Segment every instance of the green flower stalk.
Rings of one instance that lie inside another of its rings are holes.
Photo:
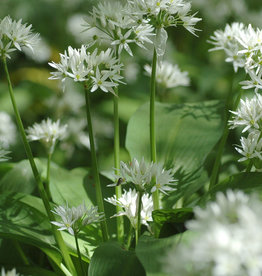
[[[38,170],[35,163],[30,146],[28,142],[22,121],[17,106],[8,70],[6,59],[10,57],[10,53],[16,50],[22,51],[22,47],[26,47],[32,50],[38,41],[39,34],[34,34],[31,29],[31,25],[22,24],[22,20],[16,21],[12,20],[8,15],[2,20],[0,20],[0,56],[3,62],[5,72],[8,84],[9,93],[15,115],[17,123],[22,139],[24,146],[32,171],[35,178],[39,193],[42,200],[49,219],[51,221],[54,219],[46,193]],[[74,275],[76,275],[76,272],[68,251],[60,233],[53,227],[52,228],[53,233],[66,265],[70,272]]]

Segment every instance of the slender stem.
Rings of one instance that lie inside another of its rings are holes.
[[[232,101],[233,81],[233,77],[232,80],[232,87],[228,94],[225,107],[226,115],[226,119],[223,134],[220,140],[217,152],[216,157],[212,171],[210,179],[209,190],[211,190],[217,182],[218,174],[220,168],[220,164],[225,145],[228,137],[229,131],[228,122],[228,118],[231,119],[232,117],[232,113],[229,117],[229,113],[228,110],[232,105]],[[241,97],[241,93],[239,93],[235,102],[233,106],[233,108],[234,110],[237,106],[239,102]]]
[[[81,252],[80,252],[78,240],[77,235],[76,233],[74,236],[75,237],[75,241],[77,250],[78,257],[81,269],[82,274],[83,276],[85,275],[85,271],[83,263],[81,256]]]
[[[157,58],[157,54],[155,48],[154,49],[152,65],[151,82],[150,108],[150,139],[151,157],[151,161],[156,164],[156,158],[157,160],[156,153],[156,143],[155,124],[155,103],[156,83],[156,72]],[[157,190],[152,194],[153,200],[154,210],[159,209],[159,191]],[[152,181],[155,182],[155,180]]]
[[[4,68],[6,75],[8,83],[9,93],[13,107],[19,131],[21,135],[26,153],[34,176],[36,181],[37,186],[48,216],[50,221],[55,221],[55,218],[51,210],[47,195],[46,195],[42,181],[34,160],[30,146],[28,142],[22,121],[17,106],[9,74],[5,56],[3,59]],[[51,225],[54,236],[63,256],[65,262],[68,268],[74,276],[76,274],[75,269],[71,259],[67,248],[60,233],[52,223]]]
[[[246,169],[245,172],[250,172],[252,168],[253,164],[252,160],[250,160]]]
[[[130,222],[129,228],[129,232],[127,238],[126,246],[127,250],[129,249],[131,244],[133,232],[133,227],[131,223]]]
[[[137,219],[136,236],[136,244],[137,244],[139,236],[140,236],[141,228],[141,216],[142,202],[142,198],[143,192],[139,191],[138,193],[137,210],[136,217],[137,215]]]
[[[16,240],[12,240],[13,243],[15,248],[16,248],[24,264],[28,266],[30,265],[30,263],[27,257],[21,247],[20,243]]]
[[[118,103],[118,88],[115,88],[114,105],[114,167],[116,171],[116,174],[119,174],[120,166],[120,153],[119,155],[120,149],[119,128],[119,124]],[[124,223],[123,216],[117,216],[117,236],[119,243],[123,242],[124,232]],[[115,187],[116,199],[118,200],[121,196],[122,194],[121,185]],[[122,211],[121,207],[117,205],[116,208],[116,212],[118,213]]]
[[[105,213],[104,210],[103,198],[100,181],[99,173],[96,154],[95,148],[93,131],[91,115],[90,108],[90,101],[88,88],[86,83],[85,85],[85,91],[86,107],[86,111],[88,127],[90,144],[92,161],[93,172],[95,180],[96,195],[96,199],[98,207],[99,212],[101,212]],[[108,233],[106,221],[101,221],[101,228],[103,237],[103,241],[107,241],[108,239]]]
[[[49,199],[50,200],[52,199],[50,189],[50,165],[51,161],[52,153],[48,153],[47,165],[46,178],[46,192]]]

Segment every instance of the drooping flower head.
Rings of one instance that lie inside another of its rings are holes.
[[[79,206],[70,208],[67,204],[67,206],[59,206],[55,207],[52,211],[53,213],[61,217],[62,222],[60,222],[52,221],[51,223],[59,227],[59,229],[57,230],[63,231],[61,230],[66,230],[72,235],[76,235],[82,229],[87,225],[94,223],[100,222],[104,218],[104,214],[98,212],[98,207],[96,206],[92,206],[91,208],[87,209],[87,208],[84,203],[80,205]]]
[[[186,244],[181,243],[172,248],[164,260],[164,267],[168,275],[206,275],[219,276],[224,275],[229,276],[260,275],[262,272],[261,257],[262,259],[262,238],[260,234],[262,225],[261,215],[262,207],[261,201],[255,196],[250,197],[239,191],[228,191],[225,195],[221,193],[217,194],[216,201],[208,204],[205,209],[199,208],[194,208],[195,216],[195,220],[188,222],[186,226],[193,235],[191,242]]]
[[[10,58],[9,52],[10,53],[16,50],[22,51],[23,47],[25,47],[30,48],[33,52],[34,47],[38,41],[39,39],[39,34],[34,34],[32,31],[32,25],[22,24],[22,18],[18,21],[12,20],[10,16],[7,16],[0,20],[0,56]]]
[[[113,197],[105,199],[108,202],[116,206],[120,206],[123,210],[116,214],[115,216],[123,216],[123,215],[127,216],[130,221],[131,225],[136,229],[137,228],[138,206],[138,192],[134,189],[130,189],[127,191],[125,190],[120,198],[117,199],[115,194]],[[153,202],[152,197],[148,194],[143,194],[142,198],[141,217],[141,223],[149,227],[148,222],[152,221]]]
[[[1,272],[1,276],[18,276],[21,274],[17,273],[16,274],[16,270],[14,267],[12,270],[6,271],[5,270],[2,266]]]
[[[46,147],[49,153],[53,153],[56,142],[65,138],[66,134],[67,125],[60,125],[60,120],[55,121],[57,122],[52,122],[51,118],[46,118],[48,119],[44,120],[40,123],[35,123],[31,128],[30,126],[27,130],[27,136],[30,141],[36,141],[38,140],[42,142]]]
[[[48,64],[57,71],[51,73],[52,75],[51,79],[57,79],[62,81],[64,87],[66,79],[72,79],[76,82],[84,82],[89,84],[91,93],[92,92],[96,91],[98,88],[105,92],[110,92],[114,93],[113,88],[117,86],[122,78],[119,74],[120,69],[121,70],[122,66],[119,62],[115,57],[111,49],[108,49],[105,51],[98,52],[97,48],[93,53],[87,52],[87,46],[82,45],[81,49],[74,49],[69,46],[67,51],[64,52],[64,54],[60,54],[60,63],[53,62]]]
[[[163,63],[159,63],[157,64],[156,73],[156,81],[161,87],[166,88],[171,88],[179,86],[188,86],[190,82],[187,72],[183,72],[179,69],[178,65],[174,65],[166,61],[161,62]],[[144,68],[148,76],[151,76],[152,69],[150,65],[145,65]]]

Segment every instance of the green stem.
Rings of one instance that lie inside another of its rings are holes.
[[[30,164],[39,192],[49,219],[51,221],[55,221],[55,217],[51,211],[51,209],[42,181],[34,160],[30,146],[27,140],[26,135],[24,128],[17,106],[9,74],[5,56],[3,59],[4,68],[6,75],[8,83],[9,93],[13,107],[19,131],[21,135],[26,154]],[[51,225],[54,236],[63,256],[65,262],[69,270],[71,271],[73,275],[76,275],[75,269],[71,259],[69,253],[60,233],[52,223]]]
[[[130,222],[128,237],[127,236],[127,240],[126,247],[128,251],[129,249],[131,244],[133,232],[133,227],[131,223]]]
[[[52,154],[50,153],[48,153],[47,165],[46,178],[46,192],[49,199],[50,200],[52,200],[50,189],[50,166]]]
[[[156,153],[156,144],[155,123],[155,104],[156,84],[156,74],[157,58],[157,54],[155,49],[154,47],[153,59],[152,63],[151,84],[150,106],[150,141],[151,157],[151,161],[156,164],[156,158],[157,160]],[[157,190],[152,194],[153,200],[154,210],[159,209],[159,191]],[[155,180],[152,181],[155,182]]]
[[[250,160],[248,165],[245,171],[246,173],[247,171],[247,173],[251,171],[253,164],[252,160]]]
[[[142,202],[142,198],[143,192],[139,191],[138,194],[137,211],[136,213],[137,219],[136,236],[136,244],[138,243],[138,239],[140,235],[141,229],[141,216]]]
[[[119,123],[118,102],[118,90],[119,89],[115,88],[114,105],[114,166],[117,175],[119,174],[120,166],[120,147],[119,128]],[[117,235],[119,243],[123,242],[124,232],[124,221],[123,216],[117,216]],[[121,196],[122,194],[121,185],[115,187],[116,199],[118,200]],[[121,207],[117,205],[116,208],[116,212],[118,213],[122,211]]]
[[[98,207],[99,212],[101,212],[105,213],[104,210],[103,198],[100,181],[99,173],[96,154],[95,148],[93,131],[91,115],[90,108],[90,101],[88,87],[86,83],[85,86],[85,91],[86,107],[86,111],[88,127],[89,137],[90,141],[90,145],[92,161],[93,173],[95,180],[96,195],[96,199]],[[103,237],[103,241],[107,241],[108,239],[108,233],[106,221],[102,221],[101,224],[101,228]]]
[[[23,251],[20,244],[17,240],[12,240],[13,243],[15,248],[16,248],[23,262],[27,267],[28,265],[29,267],[30,263],[27,257]]]
[[[78,257],[81,269],[82,274],[83,276],[85,275],[85,271],[83,263],[81,256],[81,252],[80,252],[78,240],[77,235],[76,233],[74,236],[75,237],[75,241],[77,250]]]
[[[220,167],[221,160],[225,145],[228,137],[229,131],[228,123],[228,119],[231,120],[232,118],[232,113],[230,116],[228,110],[231,105],[234,110],[237,106],[239,102],[241,97],[241,93],[239,93],[235,102],[233,106],[232,105],[232,99],[233,83],[233,79],[232,82],[232,87],[228,94],[225,107],[226,115],[226,119],[223,134],[220,140],[216,156],[210,179],[209,190],[211,190],[217,182],[218,174]]]

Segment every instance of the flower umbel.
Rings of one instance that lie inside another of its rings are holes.
[[[0,162],[3,162],[8,160],[10,158],[7,156],[10,152],[5,150],[1,148],[1,145],[0,148]]]
[[[89,209],[87,209],[87,208],[84,203],[80,205],[79,206],[70,208],[71,207],[65,206],[56,206],[52,212],[59,216],[62,220],[62,222],[60,222],[52,221],[51,223],[59,227],[58,231],[59,230],[62,231],[63,230],[67,230],[71,235],[75,235],[85,226],[90,224],[99,222],[104,218],[104,214],[98,212],[98,208],[97,206],[93,206]]]
[[[39,34],[34,34],[31,29],[32,25],[22,24],[22,18],[18,21],[12,20],[10,16],[7,16],[0,20],[0,56],[10,58],[9,52],[10,53],[16,50],[17,50],[21,51],[23,47],[27,47],[31,49],[33,51],[34,46],[36,45],[39,39]]]
[[[35,141],[39,140],[40,141],[45,145],[48,150],[49,153],[53,153],[55,145],[57,141],[57,140],[61,140],[65,138],[66,134],[67,125],[60,125],[60,120],[55,121],[57,122],[52,122],[51,118],[46,118],[48,119],[44,120],[40,123],[35,123],[31,128],[30,126],[27,130],[27,136],[30,141]]]
[[[131,225],[136,229],[137,225],[137,209],[138,191],[137,193],[135,189],[129,189],[127,192],[126,190],[118,200],[115,195],[110,198],[104,199],[108,202],[116,206],[120,206],[124,210],[113,216],[123,216],[123,215],[127,216],[130,221]],[[153,204],[152,197],[148,194],[143,194],[142,198],[141,219],[141,223],[149,227],[148,222],[153,220],[152,219]]]

